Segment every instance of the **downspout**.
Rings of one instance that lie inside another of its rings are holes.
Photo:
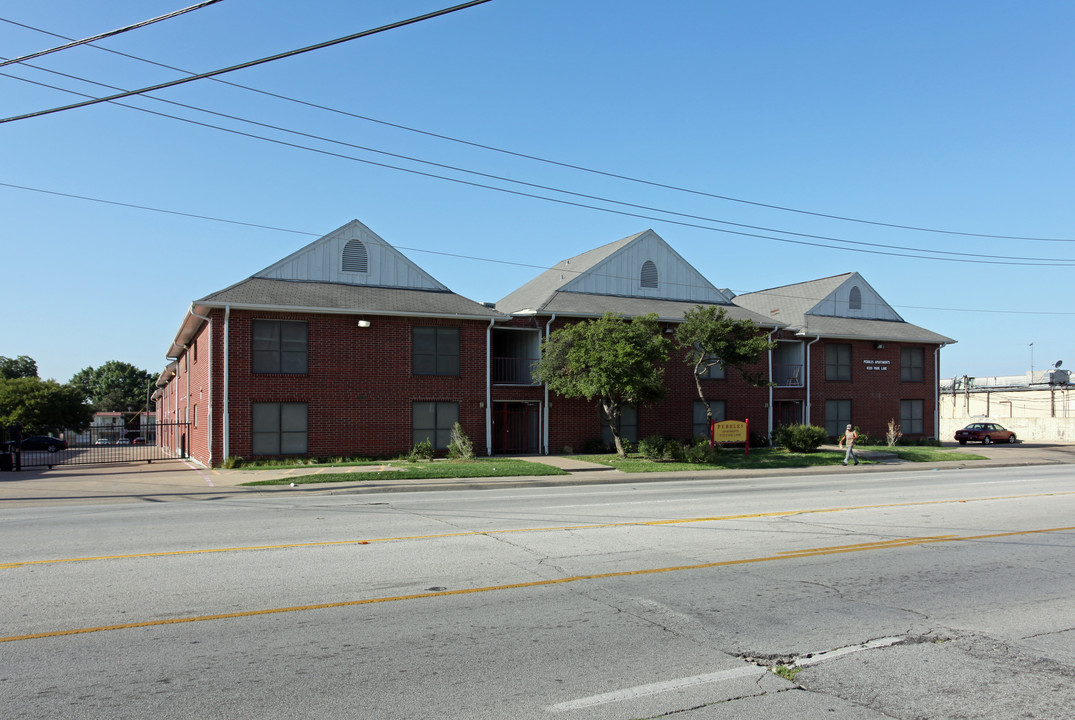
[[[208,346],[207,375],[210,388],[209,401],[206,409],[207,435],[207,445],[208,449],[207,464],[211,468],[213,465],[213,436],[212,432],[213,428],[213,397],[212,352],[213,348],[212,341],[212,322],[209,316],[200,315],[194,312],[193,302],[190,310],[190,314],[206,321],[208,330]]]
[[[491,318],[489,326],[487,327],[486,348],[486,386],[485,429],[487,456],[493,455],[492,440],[492,431],[491,386],[491,331],[495,323],[495,318]]]
[[[810,425],[811,413],[812,406],[811,401],[811,383],[810,360],[810,349],[812,345],[820,340],[820,334],[806,346],[805,352],[806,356],[806,376],[805,381],[806,395],[804,425]]]
[[[225,462],[230,455],[230,431],[229,392],[230,370],[229,337],[230,303],[225,308],[223,332],[223,358],[224,362],[223,375],[223,386],[222,443],[222,456]]]
[[[940,375],[939,366],[939,354],[940,350],[946,344],[942,343],[935,349],[934,366],[935,371],[934,376],[934,391],[935,395],[934,412],[934,438],[940,440],[940,390],[939,379]]]
[[[549,437],[550,423],[549,400],[549,387],[547,382],[544,382],[544,447],[546,456],[550,454],[550,444]],[[545,339],[548,341],[552,324],[556,318],[556,313],[553,313],[546,325],[545,332]]]
[[[767,352],[768,358],[768,377],[769,381],[768,385],[767,422],[767,431],[770,446],[772,445],[773,423],[773,404],[774,400],[773,383],[773,352],[771,347]],[[768,333],[768,338],[770,345],[773,341],[773,336],[779,329],[774,327],[774,329]]]

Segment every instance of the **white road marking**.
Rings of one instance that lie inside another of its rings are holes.
[[[617,691],[587,697],[550,706],[546,710],[550,712],[559,712],[581,709],[598,705],[629,700],[641,697],[677,690],[688,687],[754,676],[763,677],[768,670],[752,665],[739,668],[661,682],[637,686]]]

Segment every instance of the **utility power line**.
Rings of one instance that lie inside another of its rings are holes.
[[[140,28],[218,3],[223,0],[205,0],[205,1],[192,6],[147,20],[136,23],[80,40],[74,40],[63,45],[16,58],[0,62],[0,67],[22,62],[117,35]]]
[[[873,243],[750,225],[627,202],[499,176],[380,150],[214,111],[183,103],[149,96],[153,100],[282,132],[461,173],[589,200],[711,223],[864,247],[948,256],[934,258],[875,250],[866,252],[904,257],[958,261],[980,264],[1051,265],[1073,265],[1075,261],[1062,258],[1044,258],[995,256],[990,260],[983,260],[979,253],[967,253]],[[204,127],[290,147],[456,183],[607,212],[617,212],[610,209],[487,185],[377,162],[245,132],[113,101],[116,105]],[[619,212],[625,215],[782,242],[797,243],[790,239],[734,231],[627,212]],[[115,87],[69,74],[28,65],[34,68],[73,79],[115,89]],[[83,93],[1,73],[5,76],[68,93],[87,96]],[[853,250],[820,243],[797,242],[823,248]]]
[[[168,88],[219,75],[264,64],[337,45],[420,22],[489,2],[492,0],[472,0],[465,3],[411,18],[298,49],[242,63],[224,68],[142,88],[137,90],[127,91],[110,96],[92,99],[82,102],[0,119],[0,123],[5,123],[28,119],[116,100]]]
[[[197,219],[282,232],[313,237],[322,237],[324,233],[284,228],[198,214],[129,203],[8,183],[0,182],[0,187],[4,187],[38,193],[159,213],[169,214]],[[535,269],[543,272],[554,268],[545,265],[496,259],[394,244],[395,249],[458,259]],[[1067,316],[1074,316],[1075,312],[1043,311],[1026,311],[978,308],[952,308],[925,306],[891,305],[892,308],[936,311],[996,314]],[[786,294],[773,294],[777,296],[792,299],[810,299],[820,301],[820,297]],[[755,291],[743,291],[735,294],[740,295]],[[565,272],[574,272],[568,269],[561,269]]]
[[[439,139],[533,161],[630,182],[732,202],[805,215],[890,228],[948,235],[996,239],[1050,242],[1075,242],[1072,238],[1052,238],[976,233],[891,223],[804,210],[728,196],[596,169],[497,147],[358,114],[233,82],[216,77],[208,77],[212,81],[293,103],[373,123]],[[96,45],[91,45],[96,49],[113,54],[190,75],[196,74],[191,71]],[[0,21],[63,39],[71,39],[49,31],[0,17]]]

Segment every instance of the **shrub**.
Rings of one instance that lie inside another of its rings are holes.
[[[610,451],[608,447],[601,439],[597,438],[598,439],[590,439],[584,442],[582,448],[583,454],[602,454],[607,453]]]
[[[681,462],[685,459],[685,450],[684,446],[680,441],[672,439],[667,441],[664,445],[662,456],[663,459],[672,461]]]
[[[797,424],[779,427],[774,433],[774,439],[776,443],[784,447],[788,452],[805,453],[815,452],[828,437],[824,428],[811,425]]]
[[[666,444],[664,438],[655,435],[642,439],[638,445],[638,450],[644,458],[651,460],[657,460],[662,458]]]
[[[407,457],[408,461],[415,462],[423,459],[432,461],[434,455],[434,451],[430,441],[428,438],[414,445]]]
[[[710,444],[708,440],[695,443],[685,450],[685,458],[688,462],[702,464],[713,464],[717,462],[718,458],[718,452],[717,448]]]
[[[228,456],[223,463],[223,468],[228,469],[236,469],[242,467],[244,463],[244,458],[237,456]]]
[[[464,431],[460,423],[456,422],[451,429],[450,441],[447,449],[448,457],[452,459],[471,460],[474,458],[473,444]]]
[[[893,447],[899,443],[903,435],[900,427],[893,419],[889,419],[887,427],[886,436],[887,447]]]

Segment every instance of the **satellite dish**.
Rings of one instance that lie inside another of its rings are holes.
[[[1062,364],[1062,360],[1058,360],[1054,365],[1054,368],[1059,368]]]

